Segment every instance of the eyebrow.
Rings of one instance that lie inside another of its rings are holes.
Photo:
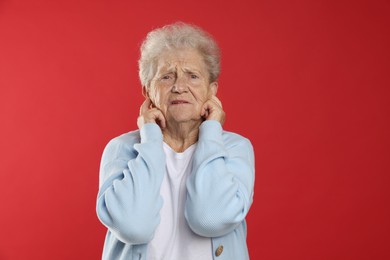
[[[185,73],[197,73],[202,74],[201,71],[196,69],[186,67],[182,69]],[[169,73],[176,73],[177,68],[172,66],[173,67],[168,67],[165,71],[164,69],[164,74]]]
[[[164,75],[172,73],[176,73],[177,67],[172,65],[168,65],[170,66],[165,66],[160,69],[157,73],[159,75]],[[203,73],[199,70],[193,68],[187,67],[182,68],[182,69],[186,74],[191,73],[196,73],[200,75],[203,75]]]
[[[187,73],[195,73],[202,74],[201,71],[195,69],[187,68],[183,68],[184,72]]]

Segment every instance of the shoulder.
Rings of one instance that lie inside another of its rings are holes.
[[[122,134],[116,137],[111,139],[106,146],[104,150],[105,155],[106,154],[113,154],[130,153],[128,152],[133,153],[135,152],[134,148],[134,144],[139,143],[140,143],[140,131],[138,130],[134,130],[136,131],[131,131],[127,133]]]
[[[222,133],[223,142],[227,148],[232,147],[241,146],[245,146],[251,149],[252,149],[252,145],[249,139],[237,133],[232,132],[224,130]]]
[[[140,131],[138,130],[134,130],[120,135],[111,139],[109,142],[109,144],[123,145],[127,145],[137,143],[141,142],[140,141]]]
[[[231,132],[225,131],[224,130],[222,135],[223,137],[224,145],[230,157],[235,158],[246,158],[250,164],[254,167],[255,161],[254,149],[252,144],[250,140],[247,138],[239,134]]]

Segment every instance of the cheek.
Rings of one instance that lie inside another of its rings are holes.
[[[155,90],[155,91],[150,92],[150,98],[153,103],[157,108],[161,109],[164,105],[166,103],[167,95],[168,94],[164,93],[164,90],[160,90],[160,91]]]
[[[209,91],[205,90],[201,91],[199,91],[195,92],[196,99],[200,102],[203,103],[209,99],[211,95]]]
[[[194,85],[190,87],[190,91],[197,101],[203,103],[211,97],[211,89],[203,84],[198,84],[200,85]]]

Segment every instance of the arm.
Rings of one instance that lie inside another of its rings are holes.
[[[165,167],[165,155],[163,151],[162,144],[163,140],[160,128],[157,124],[150,123],[143,126],[140,131],[141,137],[141,142],[133,145],[134,141],[124,140],[121,137],[113,139],[106,147],[103,153],[101,164],[100,177],[100,187],[97,202],[97,214],[101,222],[120,240],[125,243],[134,244],[141,244],[146,243],[152,239],[155,230],[160,220],[159,213],[162,203],[162,199],[160,196],[160,186],[164,175]]]
[[[194,154],[193,171],[187,182],[188,193],[185,211],[185,215],[189,225],[194,232],[200,235],[208,237],[213,237],[225,235],[235,229],[245,218],[248,212],[253,199],[254,177],[254,155],[252,146],[249,140],[237,135],[232,134],[223,136],[221,124],[214,120],[207,120],[200,126],[200,133],[197,148]]]

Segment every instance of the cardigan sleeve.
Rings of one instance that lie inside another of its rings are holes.
[[[139,144],[139,137],[132,136],[132,138],[120,136],[110,141],[104,150],[102,157],[100,171],[100,185],[97,201],[97,214],[99,219],[109,230],[113,234],[122,242],[130,244],[143,244],[149,242],[152,238],[160,220],[159,212],[162,206],[162,199],[159,192],[161,184],[165,171],[165,155],[163,151],[162,144],[163,140],[161,131],[157,124],[150,123],[143,126],[140,132],[141,139]]]
[[[185,210],[185,216],[190,227],[194,232],[202,236],[209,237],[216,237],[224,235],[232,231],[243,222],[253,201],[254,177],[254,155],[253,148],[249,140],[239,135],[231,133],[223,132],[222,128],[219,122],[212,120],[201,123],[198,143],[194,156],[192,172],[187,182],[187,188],[188,192]]]

